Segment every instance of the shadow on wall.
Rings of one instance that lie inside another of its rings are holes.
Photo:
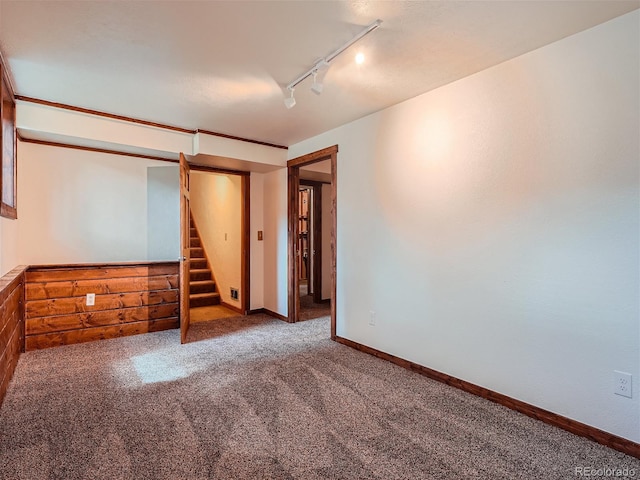
[[[169,166],[165,167],[147,167],[147,257],[148,261],[177,260],[180,256],[180,199],[179,176],[179,166]]]

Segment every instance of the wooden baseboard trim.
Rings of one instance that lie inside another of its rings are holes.
[[[289,322],[289,318],[282,315],[265,308],[260,308],[258,309],[254,309],[249,311],[250,316],[251,315],[256,314],[265,314],[284,321]]]
[[[220,304],[221,305],[228,309],[240,314],[240,315],[244,315],[245,313],[243,310],[238,307],[235,306],[225,302],[221,301]]]
[[[402,367],[420,374],[432,379],[481,397],[543,422],[565,430],[576,435],[581,436],[634,457],[640,458],[640,444],[554,413],[488,389],[398,357],[342,337],[336,336],[333,340],[341,344],[390,362]]]

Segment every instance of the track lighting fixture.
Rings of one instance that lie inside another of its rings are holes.
[[[319,95],[322,93],[323,89],[323,83],[318,81],[317,76],[318,78],[318,74],[317,70],[313,70],[313,82],[311,88],[311,89],[315,94]]]
[[[285,98],[284,102],[287,109],[291,109],[292,108],[296,105],[296,101],[294,97],[294,88],[291,87],[287,87],[290,92],[290,97]]]
[[[383,21],[378,19],[368,26],[358,34],[339,48],[324,58],[318,61],[314,66],[287,85],[286,89],[290,91],[290,97],[284,99],[285,106],[290,110],[296,103],[293,93],[296,86],[310,76],[313,76],[313,83],[310,90],[319,95],[322,93],[324,86],[321,79],[318,79],[320,72],[324,72],[330,67],[330,62],[356,42],[380,26]]]

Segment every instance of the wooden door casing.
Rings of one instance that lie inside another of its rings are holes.
[[[179,284],[180,296],[180,317],[181,343],[186,343],[190,320],[189,290],[190,278],[190,199],[190,168],[184,155],[181,152],[180,157],[180,247],[181,251],[180,264],[180,280]]]

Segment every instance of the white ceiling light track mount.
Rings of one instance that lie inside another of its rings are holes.
[[[294,107],[296,103],[294,96],[294,91],[297,85],[307,78],[313,75],[313,83],[310,89],[318,95],[322,93],[323,87],[323,83],[317,78],[321,73],[324,74],[329,67],[331,61],[369,33],[381,26],[382,20],[378,19],[372,23],[351,39],[340,47],[325,57],[316,62],[314,66],[291,82],[285,87],[289,93],[289,97],[285,98],[285,106],[289,109]]]

